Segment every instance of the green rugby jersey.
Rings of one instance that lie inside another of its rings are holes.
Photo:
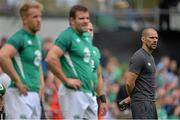
[[[100,61],[101,55],[99,49],[96,47],[94,46],[90,49],[91,53],[91,65],[93,69],[92,74],[92,78],[93,76],[91,84],[92,88],[92,92],[95,96],[96,94],[97,87],[98,77],[98,73],[97,73],[99,65],[100,65]],[[91,36],[89,32],[85,32],[84,34],[83,32],[83,39],[87,42],[91,44],[92,44],[92,37]],[[90,37],[91,39],[89,39]]]
[[[83,36],[85,35],[76,33],[71,27],[70,27],[60,34],[60,36],[56,39],[55,44],[63,50],[65,54],[61,57],[60,62],[63,70],[65,74],[68,78],[75,78],[80,79],[82,83],[82,87],[81,90],[85,92],[92,92],[93,88],[92,84],[93,80],[93,68],[91,64],[91,58],[92,54],[91,49],[92,51],[93,47],[90,41],[91,41],[91,37],[85,37]]]
[[[23,84],[24,84],[28,87],[29,91],[37,91],[38,93],[40,86],[40,65],[42,57],[41,52],[41,42],[39,37],[35,35],[33,35],[27,32],[23,29],[21,29],[13,35],[7,42],[9,44],[10,44],[16,48],[17,52],[17,53],[12,59],[13,65],[21,80]],[[11,87],[15,87],[14,81],[13,83],[12,81]]]
[[[98,75],[97,71],[98,73],[98,68],[100,64],[100,60],[101,56],[100,52],[98,48],[94,46],[93,49],[92,58],[93,72],[93,84],[94,86],[93,93],[96,94],[97,85],[98,79]]]

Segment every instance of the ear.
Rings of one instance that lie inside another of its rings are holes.
[[[73,25],[74,25],[74,18],[72,16],[70,19],[70,24]]]
[[[22,19],[23,23],[27,22],[26,21],[26,16],[23,16]]]
[[[144,42],[145,42],[145,37],[141,37],[141,41]]]

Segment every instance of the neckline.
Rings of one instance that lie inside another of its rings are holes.
[[[144,48],[140,48],[148,55],[151,56],[151,54],[147,52]]]

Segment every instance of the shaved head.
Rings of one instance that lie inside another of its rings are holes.
[[[145,28],[142,32],[141,39],[143,44],[142,45],[143,48],[147,51],[151,53],[155,48],[156,48],[158,39],[158,35],[157,31],[153,28]]]
[[[150,31],[155,31],[155,32],[157,31],[153,28],[145,28],[142,32],[142,37],[146,37],[152,32]]]

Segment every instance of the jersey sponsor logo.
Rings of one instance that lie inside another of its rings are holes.
[[[93,54],[96,55],[96,51],[94,50],[93,49]]]
[[[79,43],[80,41],[79,37],[78,39],[77,37],[76,42]]]
[[[30,40],[27,41],[28,45],[32,45],[32,41]]]
[[[90,42],[90,41],[89,37],[87,37],[84,39],[88,42]]]
[[[148,66],[151,66],[151,64],[152,63],[148,62]]]

